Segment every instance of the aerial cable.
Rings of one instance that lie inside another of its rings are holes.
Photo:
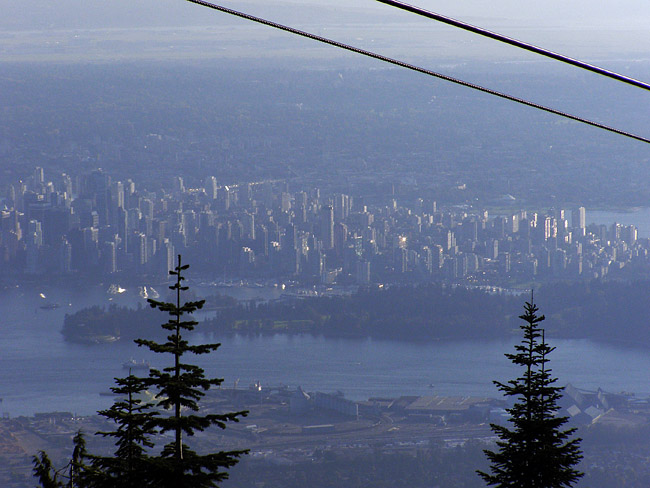
[[[431,76],[511,101],[582,123],[627,137],[642,142],[650,144],[650,139],[577,116],[573,115],[523,99],[516,97],[474,84],[442,74],[398,60],[310,33],[225,7],[201,0],[187,0],[188,2],[200,5],[238,17],[314,40],[375,59]]]
[[[429,11],[395,0],[377,0],[378,2],[395,7],[431,19],[465,30],[529,51],[605,76],[646,90],[650,90],[650,84],[635,79],[624,75],[559,54],[488,30],[436,13]]]

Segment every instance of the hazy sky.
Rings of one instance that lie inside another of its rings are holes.
[[[287,54],[296,46],[302,56],[315,56],[314,52],[301,51],[308,44],[286,43],[288,35],[181,0],[0,0],[0,61],[58,59],[110,59],[112,55],[139,57],[154,56],[183,57],[185,52],[195,54],[206,45],[206,28],[222,29],[210,33],[217,42],[230,43],[228,55],[246,57],[267,54],[259,46]],[[650,11],[647,0],[550,0],[543,2],[523,2],[519,0],[410,0],[412,4],[453,17],[578,58],[629,57],[636,60],[650,57]],[[231,0],[221,3],[226,6],[325,35],[369,49],[380,48],[388,55],[443,56],[455,58],[462,54],[469,58],[486,56],[501,59],[522,59],[521,52],[370,0],[250,0],[235,2]],[[138,50],[136,44],[157,45],[158,49]],[[161,29],[181,29],[171,37],[168,33],[162,34]],[[191,27],[203,27],[202,33]],[[237,27],[238,33],[227,31]]]
[[[20,0],[0,0],[0,7],[3,14],[0,18],[0,28],[16,30],[51,28],[118,27],[169,25],[202,25],[217,21],[219,14],[209,15],[205,9],[182,0]],[[543,2],[528,2],[517,0],[412,0],[408,3],[449,15],[476,18],[490,18],[496,21],[517,21],[534,22],[541,27],[569,26],[567,25],[619,28],[627,24],[637,27],[649,25],[650,13],[647,0],[547,0]],[[353,17],[384,15],[391,12],[395,19],[408,19],[409,14],[393,12],[391,8],[372,0],[250,0],[243,2],[222,2],[222,4],[239,8],[262,9],[270,14],[275,9],[282,15],[290,5],[295,16],[299,16],[302,8],[306,14],[314,14],[314,10],[305,7],[313,7],[321,10],[336,8],[342,16],[349,15]]]

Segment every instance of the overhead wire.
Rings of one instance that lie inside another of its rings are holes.
[[[520,98],[465,81],[405,62],[314,34],[245,13],[219,5],[202,0],[188,0],[186,1],[254,22],[333,46],[404,68],[421,73],[482,92],[575,121],[642,142],[650,144],[650,139],[619,129],[596,122]]]
[[[650,84],[585,62],[515,39],[488,30],[462,21],[395,0],[375,0],[381,3],[388,5],[440,22],[486,37],[562,62],[586,70],[593,72],[606,77],[650,91]]]

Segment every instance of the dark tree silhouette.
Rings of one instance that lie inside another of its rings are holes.
[[[128,377],[115,379],[117,386],[110,389],[121,397],[108,409],[97,412],[117,424],[117,430],[108,432],[97,432],[98,435],[115,438],[117,449],[112,456],[90,456],[92,470],[86,475],[86,486],[94,488],[108,488],[113,487],[136,488],[154,486],[151,480],[153,468],[151,458],[146,454],[146,449],[154,446],[151,438],[157,433],[152,424],[159,414],[150,410],[150,406],[142,402],[139,397],[146,388],[145,380],[132,375],[130,371]]]
[[[522,375],[505,383],[493,382],[505,396],[516,398],[515,404],[507,410],[510,415],[511,427],[492,424],[492,430],[500,439],[497,443],[498,451],[484,451],[491,463],[490,474],[481,471],[477,472],[489,486],[527,488],[557,488],[570,487],[584,475],[574,468],[583,457],[579,448],[580,439],[572,438],[576,428],[561,430],[568,419],[557,415],[559,408],[557,402],[561,397],[562,387],[555,386],[557,379],[551,376],[551,370],[546,367],[548,356],[554,349],[545,342],[544,332],[539,325],[546,317],[537,315],[538,309],[532,299],[524,305],[525,313],[519,317],[525,322],[521,326],[524,336],[522,342],[515,346],[515,353],[504,355],[514,364],[524,369]]]
[[[168,332],[167,342],[159,343],[151,340],[137,339],[136,343],[157,353],[172,355],[173,364],[161,370],[151,369],[148,378],[139,378],[131,374],[125,378],[115,378],[116,384],[112,391],[122,396],[111,408],[98,413],[117,424],[117,430],[97,434],[115,439],[117,448],[113,456],[98,456],[87,453],[84,437],[80,432],[74,438],[74,448],[71,459],[62,469],[56,471],[46,453],[41,451],[33,460],[33,473],[42,488],[112,488],[116,487],[197,488],[217,487],[217,483],[228,477],[227,469],[235,465],[247,450],[222,451],[200,455],[185,445],[184,439],[213,426],[225,428],[226,423],[247,415],[248,411],[200,415],[198,402],[212,386],[219,386],[223,380],[218,378],[206,378],[202,368],[184,361],[189,354],[205,354],[215,351],[221,344],[190,345],[182,333],[192,331],[197,324],[194,320],[182,320],[183,316],[202,308],[204,300],[181,303],[181,293],[189,289],[181,284],[185,279],[181,274],[190,266],[182,264],[179,254],[178,265],[170,274],[176,277],[176,283],[169,288],[176,292],[176,303],[147,300],[151,306],[169,314],[170,319],[161,326]],[[174,431],[174,440],[163,447],[159,455],[149,455],[158,435]],[[155,400],[160,412],[141,402],[139,396],[147,387],[156,390]]]
[[[190,345],[182,334],[193,330],[197,323],[193,320],[183,320],[183,316],[202,308],[204,300],[181,303],[181,293],[189,288],[181,284],[185,279],[182,274],[189,266],[182,264],[179,254],[178,265],[170,274],[176,277],[176,283],[169,288],[176,293],[176,303],[147,300],[151,306],[169,314],[170,319],[161,326],[168,332],[167,342],[161,343],[149,340],[136,339],[137,344],[148,348],[155,353],[168,354],[173,357],[173,365],[160,370],[152,369],[147,384],[157,390],[158,406],[173,413],[168,416],[159,416],[151,421],[159,433],[174,432],[174,441],[165,445],[160,456],[155,461],[157,474],[156,487],[193,488],[213,487],[228,477],[226,469],[235,465],[246,451],[224,451],[201,455],[188,448],[184,442],[184,436],[190,436],[213,425],[224,428],[227,422],[237,421],[248,413],[244,411],[221,414],[198,415],[198,402],[212,386],[219,386],[223,380],[219,378],[206,378],[203,369],[195,365],[183,362],[187,354],[205,354],[215,351],[221,344],[210,344]]]
[[[33,457],[33,465],[34,463],[33,473],[42,488],[58,488],[63,487],[63,485],[59,478],[60,478],[47,454],[43,451],[39,451],[37,455]]]
[[[78,431],[73,439],[73,452],[70,460],[63,468],[56,470],[48,456],[44,451],[40,451],[33,459],[34,468],[33,473],[42,488],[86,488],[86,477],[89,467],[84,463],[88,458],[85,439],[82,432]]]

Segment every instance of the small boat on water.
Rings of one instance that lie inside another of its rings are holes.
[[[151,287],[144,286],[140,288],[139,293],[140,296],[145,299],[158,299],[160,296],[158,292],[152,287]]]
[[[150,363],[144,359],[140,361],[138,361],[134,359],[130,359],[130,360],[123,363],[122,365],[123,369],[144,370],[149,370],[150,368]]]
[[[109,294],[115,295],[124,293],[127,290],[116,284],[111,284],[108,289],[107,292]]]
[[[40,306],[39,308],[45,310],[54,310],[60,308],[60,305],[57,303],[51,303],[51,302]]]
[[[119,336],[107,335],[79,335],[73,339],[77,342],[88,344],[104,344],[119,341]],[[80,324],[80,328],[84,326],[84,324]]]

